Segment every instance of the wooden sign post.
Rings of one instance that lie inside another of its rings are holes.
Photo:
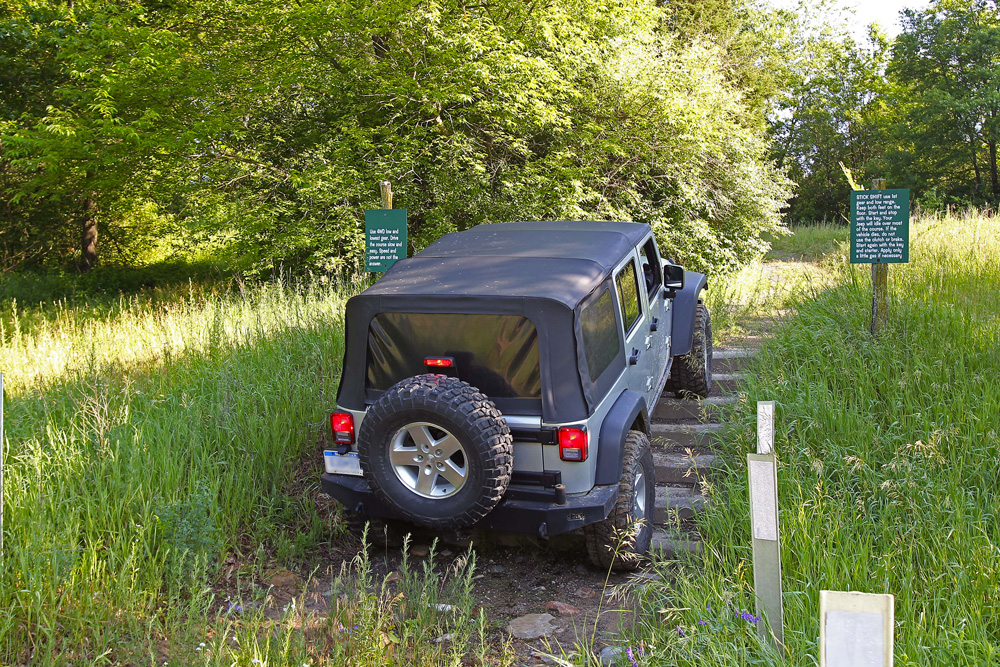
[[[887,315],[888,269],[888,264],[878,262],[871,264],[873,291],[871,332],[874,337],[885,326]],[[886,179],[873,179],[872,190],[886,190]]]
[[[380,182],[380,189],[383,207],[386,210],[392,209],[392,190],[390,181],[385,180]]]
[[[758,633],[762,640],[770,639],[775,649],[783,649],[783,617],[776,464],[773,446],[774,438],[774,418],[775,402],[762,400],[758,405],[758,454],[748,453],[747,458],[750,496],[753,551],[754,584],[757,615],[762,621],[766,619],[767,623],[758,622]]]
[[[888,594],[875,594],[821,590],[820,595],[820,667],[892,667],[893,662],[894,597]]]
[[[885,327],[888,311],[888,263],[908,263],[909,239],[909,189],[887,190],[885,179],[874,179],[870,191],[853,190],[851,194],[851,263],[871,263],[873,291],[871,332],[874,337]]]

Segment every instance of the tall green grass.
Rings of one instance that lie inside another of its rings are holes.
[[[846,245],[849,241],[849,227],[846,223],[840,224],[818,222],[813,224],[796,224],[790,227],[791,234],[776,235],[767,239],[772,246],[767,256],[772,259],[817,260],[830,253],[845,249]]]
[[[280,533],[281,516],[308,504],[282,493],[298,460],[314,449],[334,394],[343,352],[342,323],[343,290],[313,282],[298,286],[275,282],[251,289],[205,294],[193,289],[179,300],[124,299],[94,308],[57,304],[25,312],[12,303],[0,322],[0,364],[6,387],[5,549],[0,567],[0,664],[123,664],[150,661],[150,646],[178,632],[186,609],[207,609],[206,586],[217,561],[244,541],[253,544],[297,539]],[[322,526],[313,526],[314,542],[327,539]]]
[[[754,345],[757,338],[765,336],[784,321],[800,299],[830,284],[839,264],[844,263],[843,254],[830,254],[817,261],[755,261],[730,274],[711,278],[705,298],[712,320],[713,341],[718,347],[736,340],[741,344]]]
[[[202,665],[216,667],[275,665],[460,665],[471,656],[481,664],[504,664],[510,653],[496,641],[486,617],[475,611],[471,588],[474,560],[470,555],[441,568],[432,558],[416,569],[404,563],[396,583],[377,579],[364,551],[340,572],[308,572],[331,561],[322,556],[342,534],[331,513],[317,510],[315,494],[327,414],[334,404],[343,351],[343,304],[358,285],[342,288],[313,279],[299,285],[278,281],[255,286],[205,284],[86,303],[61,301],[24,309],[11,300],[0,317],[0,364],[6,387],[5,551],[0,566],[0,664],[65,665]],[[299,594],[285,595],[277,607],[264,568],[289,564],[304,575]],[[320,614],[314,604],[321,593],[330,601]]]
[[[818,290],[795,306],[796,316],[769,339],[730,418],[722,453],[730,468],[722,477],[705,485],[714,503],[698,522],[706,547],[705,557],[681,564],[668,585],[645,587],[644,614],[633,644],[643,643],[651,663],[686,665],[817,664],[818,602],[820,589],[890,593],[896,596],[896,665],[1000,665],[1000,355],[1000,220],[969,215],[922,220],[913,224],[910,264],[890,267],[891,310],[888,330],[875,341],[868,333],[871,295],[868,266],[841,265],[833,287]],[[754,611],[745,453],[755,450],[755,405],[757,400],[776,400],[779,492],[787,658],[759,646],[752,622],[739,614]]]

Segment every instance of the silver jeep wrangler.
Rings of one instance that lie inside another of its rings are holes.
[[[495,530],[532,533],[545,538],[582,528],[591,560],[600,567],[634,568],[650,545],[655,496],[654,468],[649,439],[649,414],[664,390],[706,396],[710,389],[711,334],[708,311],[699,299],[706,277],[662,260],[649,225],[607,222],[522,222],[485,225],[446,235],[412,258],[399,261],[371,287],[348,301],[345,314],[346,348],[336,410],[330,417],[334,448],[325,450],[324,491],[341,502],[352,521],[374,521],[382,528],[404,522],[438,531]]]

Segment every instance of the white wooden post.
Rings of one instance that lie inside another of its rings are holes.
[[[890,594],[872,594],[821,590],[820,595],[820,667],[893,667],[894,597]]]
[[[773,447],[774,439],[774,413],[775,405],[773,401],[758,402],[758,454],[748,453],[747,458],[750,496],[753,551],[754,582],[757,615],[761,620],[758,624],[758,633],[762,640],[770,638],[776,649],[783,649],[783,617],[776,463]]]

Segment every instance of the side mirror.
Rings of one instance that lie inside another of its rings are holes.
[[[685,272],[683,267],[669,262],[664,262],[663,266],[664,282],[664,287],[669,290],[676,290],[683,289],[684,285],[684,276]]]

